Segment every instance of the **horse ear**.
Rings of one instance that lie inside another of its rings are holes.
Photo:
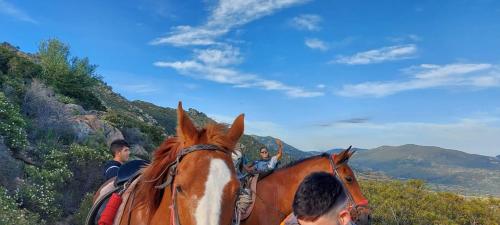
[[[196,128],[191,120],[188,115],[184,112],[181,101],[179,101],[177,112],[177,118],[178,122],[177,129],[177,135],[181,137],[184,141],[191,140],[195,139],[198,134],[198,132]]]
[[[350,147],[347,149],[348,158],[351,158],[352,156],[356,151],[357,150],[352,150],[352,146],[348,146]]]
[[[236,143],[243,134],[244,132],[244,114],[240,114],[234,121],[229,130],[227,134],[227,137],[234,143]]]
[[[348,149],[344,150],[337,154],[334,154],[333,157],[335,163],[337,164],[342,163],[346,161],[351,157],[354,152],[353,150],[351,153],[351,147],[352,147],[351,145]]]

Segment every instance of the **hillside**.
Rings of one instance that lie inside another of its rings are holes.
[[[0,44],[0,162],[4,166],[0,170],[0,195],[17,192],[15,200],[23,203],[22,207],[32,214],[36,224],[51,224],[64,218],[72,221],[72,215],[77,212],[83,198],[97,189],[103,181],[101,174],[104,161],[111,158],[107,149],[110,142],[118,138],[125,138],[131,145],[132,157],[150,159],[152,151],[169,135],[174,135],[177,120],[176,110],[141,101],[130,101],[114,91],[95,74],[96,66],[91,64],[87,58],[71,57],[68,46],[56,40],[43,41],[37,54],[27,54],[7,43]],[[215,121],[195,109],[190,108],[186,111],[198,126]],[[250,136],[246,135],[240,140],[248,153],[257,152],[262,145]],[[46,196],[39,199],[39,195]],[[0,224],[6,221],[0,220]]]
[[[372,149],[367,149],[353,148],[356,152],[350,161],[350,165],[362,176],[377,179],[383,179],[389,177],[402,180],[413,179],[421,179],[428,182],[428,186],[435,190],[441,190],[452,191],[467,195],[478,195],[487,194],[500,196],[500,159],[497,157],[491,157],[466,153],[459,151],[430,146],[422,146],[409,144],[400,146],[383,146]],[[302,151],[284,142],[285,155],[294,160],[322,153],[318,151]],[[276,145],[273,137],[261,137],[253,135],[258,141],[272,149],[276,149]],[[330,154],[339,152],[344,149],[339,148],[336,148],[326,151]]]
[[[421,179],[437,186],[434,187],[454,190],[464,194],[489,194],[500,195],[500,160],[494,157],[490,157],[465,153],[457,150],[452,150],[429,146],[407,145],[394,147],[390,146],[384,146],[355,154],[351,163],[355,167],[361,170],[376,171],[380,171],[389,176],[402,179]]]
[[[285,165],[290,162],[293,161],[304,158],[312,156],[313,154],[309,152],[302,151],[284,142],[283,143],[283,153],[284,151],[283,161],[281,165]],[[278,147],[275,141],[275,137],[268,136],[264,137],[255,135],[251,135],[253,138],[259,142],[267,147],[271,154],[272,155],[276,154]],[[256,152],[254,157],[258,157],[258,152]]]
[[[131,101],[118,94],[95,73],[96,65],[91,64],[89,59],[71,56],[68,45],[54,39],[41,42],[39,52],[32,54],[25,53],[7,43],[0,44],[0,165],[0,206],[0,224],[41,225],[47,224],[72,225],[82,224],[90,207],[92,195],[102,182],[102,167],[105,161],[111,157],[108,151],[109,142],[117,138],[124,138],[131,143],[132,157],[150,158],[152,152],[165,137],[175,133],[176,114],[174,109],[140,101]],[[421,162],[428,159],[423,155],[413,154],[408,163],[403,160],[408,153],[398,150],[391,151],[402,152],[400,157],[386,158],[384,154],[399,155],[390,151],[386,153],[383,149],[374,155],[363,155],[373,150],[360,151],[353,160],[353,166],[359,161],[366,171],[358,171],[358,176],[364,182],[363,187],[375,209],[375,224],[401,224],[391,216],[395,213],[408,219],[410,225],[416,221],[433,221],[438,224],[471,224],[473,220],[483,224],[498,224],[498,199],[469,199],[449,193],[434,193],[424,188],[422,181],[410,181],[406,182],[392,181],[385,174],[389,174],[391,167],[376,168],[379,163],[393,164],[395,168],[413,169],[414,161]],[[266,145],[273,154],[276,149],[274,138],[244,135],[240,141],[244,146],[243,150],[250,160],[257,158],[259,148]],[[301,151],[285,143],[285,156],[283,165],[290,161],[309,156],[315,153]],[[476,180],[480,180],[484,171],[497,171],[496,161],[487,162],[480,155],[472,160],[483,165]],[[197,125],[203,125],[214,120],[194,109],[187,110]],[[459,157],[445,156],[451,160],[443,164],[452,168],[469,157],[465,155]],[[475,171],[478,166],[473,162],[465,162],[467,171]],[[454,206],[452,210],[441,209],[444,204]],[[399,162],[411,165],[397,167]],[[424,194],[427,201],[418,201]],[[438,162],[428,164],[433,168]],[[417,203],[408,206],[407,202]]]

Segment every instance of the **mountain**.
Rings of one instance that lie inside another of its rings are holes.
[[[378,171],[395,178],[404,179],[421,179],[435,185],[440,188],[450,189],[467,194],[489,194],[500,195],[500,159],[493,157],[471,154],[459,151],[430,146],[422,146],[409,144],[400,146],[383,146],[365,151],[360,152],[354,155],[351,161],[351,165],[361,170]]]
[[[409,144],[400,146],[383,146],[372,149],[353,148],[356,152],[350,161],[350,165],[363,177],[368,178],[385,178],[390,177],[403,180],[412,179],[421,179],[427,182],[433,188],[437,190],[448,190],[457,192],[468,195],[489,194],[500,196],[500,158],[465,153],[457,150],[446,149],[432,146],[423,146]],[[285,156],[294,160],[323,153],[319,151],[303,151],[288,144],[284,143]],[[272,150],[277,148],[273,137],[263,137],[251,135],[258,141],[267,146]],[[338,148],[325,151],[330,154],[339,152],[344,149]]]
[[[324,152],[326,152],[330,154],[337,153],[338,153],[346,149],[347,148],[333,148],[335,149],[331,149]],[[353,147],[351,149],[359,153],[365,151],[369,150],[367,149],[365,149]]]
[[[289,155],[291,156],[291,159],[296,160],[312,156],[314,154],[310,152],[302,151],[284,142],[283,141],[283,146],[284,156]],[[271,153],[272,154],[273,154],[277,151],[278,147],[275,141],[277,139],[275,138],[270,136],[266,136],[250,135],[259,142],[266,146]]]

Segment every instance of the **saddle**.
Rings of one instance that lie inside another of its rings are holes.
[[[245,195],[247,196],[241,196],[242,194],[241,192],[237,204],[237,208],[238,206],[240,214],[239,217],[240,221],[246,220],[250,215],[253,209],[257,195],[257,185],[259,181],[266,177],[274,172],[274,170],[271,170],[263,173],[256,173],[246,177],[246,179],[243,183],[242,189],[248,191],[249,193],[243,193],[243,195],[247,194]],[[247,197],[250,196],[250,198]]]
[[[102,213],[106,207],[109,200],[113,193],[120,193],[123,197],[125,203],[130,193],[131,187],[135,186],[137,179],[141,173],[141,169],[150,162],[143,160],[134,160],[129,162],[128,162],[121,166],[116,177],[109,181],[104,184],[101,190],[105,190],[97,199],[94,204],[90,211],[86,221],[86,225],[97,225]],[[124,205],[123,203],[120,207],[118,214],[121,212]]]
[[[260,179],[259,178],[260,176],[261,175],[257,174],[252,176],[247,177],[247,179],[243,186],[243,190],[248,190],[249,193],[245,193],[246,197],[240,196],[238,201],[237,206],[239,209],[240,214],[239,217],[240,221],[246,220],[250,215],[253,209],[254,204],[255,204],[257,189],[257,184]],[[244,193],[240,193],[241,196]],[[247,197],[249,196],[250,198]]]

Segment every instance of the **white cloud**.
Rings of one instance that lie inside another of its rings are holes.
[[[326,88],[326,85],[322,84],[318,84],[316,87],[320,89],[322,89]]]
[[[243,59],[239,51],[239,49],[229,45],[225,45],[221,48],[212,48],[200,50],[194,50],[196,58],[200,61],[206,64],[211,65],[224,66],[236,64],[240,63]]]
[[[371,50],[363,52],[357,53],[351,56],[339,56],[334,60],[330,63],[335,63],[352,65],[367,64],[379,63],[387,61],[392,61],[406,59],[415,57],[417,50],[417,46],[413,44],[408,44],[406,45],[400,45],[385,47],[378,49]]]
[[[317,49],[321,51],[325,51],[329,49],[328,45],[324,42],[321,40],[314,38],[309,38],[305,40],[305,45],[310,48],[313,49]]]
[[[165,62],[155,62],[154,65],[160,67],[166,67],[175,69],[182,74],[201,79],[203,79],[225,84],[230,84],[235,87],[244,88],[256,87],[266,90],[272,90],[284,92],[288,96],[296,98],[315,97],[324,95],[324,92],[306,90],[300,87],[290,86],[278,81],[264,79],[255,74],[243,73],[232,68],[223,67],[219,67],[216,65],[206,64],[192,60],[187,61]]]
[[[218,44],[216,40],[217,38],[226,34],[233,29],[270,14],[278,10],[309,1],[307,0],[247,0],[243,1],[235,0],[220,0],[214,8],[205,24],[197,27],[185,26],[178,26],[173,28],[167,36],[158,38],[152,41],[151,44],[155,45],[160,44],[170,44],[176,46],[209,45]]]
[[[350,85],[344,85],[342,89],[337,94],[350,97],[359,96],[368,96],[381,97],[405,91],[441,87],[445,87],[462,86],[479,88],[496,87],[500,87],[500,73],[497,67],[490,64],[459,64],[436,65],[428,64],[423,64],[417,67],[411,67],[403,71],[410,75],[410,79],[405,81],[368,82]]]
[[[169,44],[175,46],[184,46],[189,47],[198,46],[198,49],[192,49],[193,53],[193,58],[189,60],[182,60],[166,62],[160,61],[154,63],[155,66],[172,68],[184,75],[190,76],[195,78],[208,80],[219,83],[228,84],[240,88],[259,88],[265,90],[273,90],[282,92],[291,97],[315,97],[324,95],[324,92],[313,91],[309,91],[299,87],[291,86],[275,80],[264,79],[255,74],[242,72],[232,67],[242,62],[243,58],[238,48],[232,46],[228,40],[220,41],[217,39],[229,32],[233,29],[260,18],[273,13],[278,10],[309,1],[307,0],[249,0],[245,1],[233,0],[220,0],[212,10],[209,17],[205,23],[199,26],[195,27],[183,25],[174,27],[167,36],[158,38],[152,41],[151,44]],[[199,46],[207,46],[201,50]]]
[[[17,7],[10,3],[4,0],[0,0],[0,13],[5,15],[10,16],[16,19],[21,21],[28,22],[36,24],[39,23],[25,12],[17,8]]]
[[[292,26],[300,30],[319,31],[321,28],[319,24],[320,23],[322,19],[319,15],[309,14],[304,14],[293,18],[291,21]]]
[[[419,36],[415,34],[406,34],[408,35],[394,36],[386,38],[390,41],[395,42],[408,42],[406,41],[413,42],[417,42],[422,41],[422,38]]]

